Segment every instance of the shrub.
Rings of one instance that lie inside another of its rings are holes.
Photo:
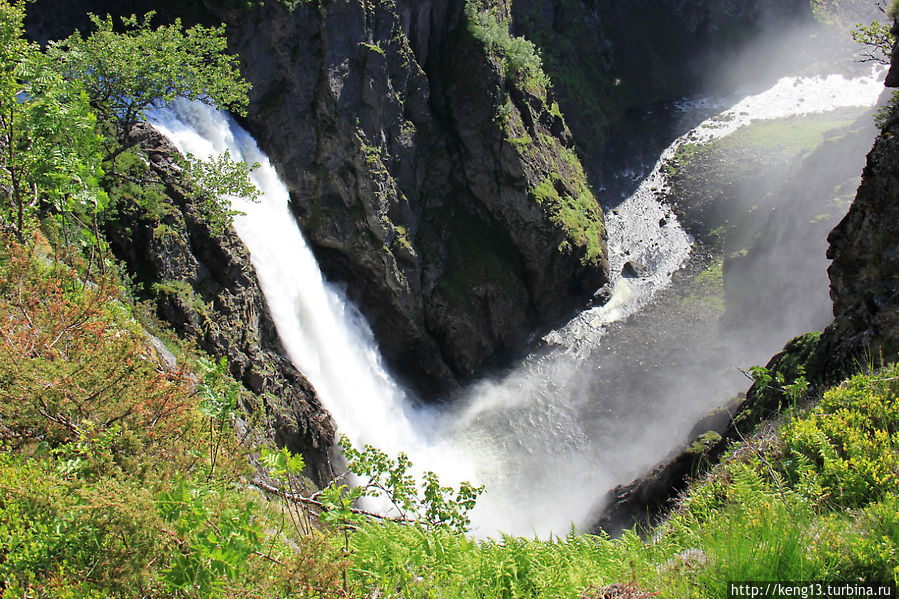
[[[141,588],[147,590],[154,586],[148,571],[152,562],[159,559],[163,540],[154,525],[158,524],[149,495],[140,485],[106,478],[91,484],[63,480],[53,462],[30,460],[5,452],[0,454],[0,534],[0,587],[6,585],[8,597],[25,595],[16,591],[31,587],[49,597],[68,588],[75,596],[89,596],[89,589],[102,589],[126,596],[136,596]],[[81,592],[71,588],[81,580]]]
[[[0,352],[0,412],[6,440],[20,445],[39,442],[65,459],[71,470],[100,476],[114,470],[141,471],[153,466],[160,453],[198,430],[199,415],[191,409],[192,387],[184,372],[167,372],[160,368],[140,329],[129,318],[117,298],[119,290],[108,278],[90,284],[80,279],[76,272],[62,263],[46,265],[33,255],[34,249],[7,240],[5,261],[0,266],[0,336],[4,340]]]
[[[519,77],[536,82],[542,87],[546,87],[548,80],[542,69],[542,60],[535,45],[525,38],[511,35],[508,23],[498,15],[496,8],[489,8],[480,0],[466,0],[465,11],[468,23],[468,28],[474,38],[483,44],[488,54],[497,56],[502,62],[504,76],[512,78]]]
[[[859,375],[826,392],[814,412],[806,417],[794,419],[783,431],[784,454],[782,458],[785,471],[793,483],[810,497],[819,497],[822,502],[851,507],[858,507],[879,500],[899,486],[899,404],[896,397],[899,390],[899,368],[893,366],[876,375]]]

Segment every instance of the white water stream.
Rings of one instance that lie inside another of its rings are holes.
[[[234,158],[263,165],[251,176],[264,194],[258,205],[234,198],[234,207],[246,214],[235,219],[235,228],[247,246],[281,338],[290,357],[311,382],[340,428],[355,444],[368,443],[394,454],[404,450],[419,469],[435,470],[446,484],[470,479],[489,488],[473,515],[474,534],[485,536],[501,532],[543,536],[566,533],[572,525],[584,527],[597,500],[616,484],[629,480],[673,447],[708,403],[686,410],[657,408],[654,398],[634,398],[638,409],[620,415],[615,404],[595,397],[593,382],[604,373],[589,357],[608,324],[633,314],[664,286],[690,253],[690,241],[666,206],[656,199],[665,186],[662,165],[685,140],[705,140],[726,135],[751,120],[821,112],[841,106],[873,106],[883,87],[876,76],[848,80],[838,77],[784,79],[765,93],[747,98],[674,142],[639,188],[608,217],[610,260],[615,274],[628,259],[649,267],[650,275],[637,279],[616,278],[612,300],[604,306],[586,311],[544,338],[555,348],[529,357],[504,377],[475,384],[450,408],[414,410],[408,397],[383,368],[376,343],[364,319],[338,288],[326,283],[289,210],[287,190],[252,138],[227,116],[199,104],[182,103],[152,116],[153,124],[182,150],[203,158],[229,149]],[[634,439],[636,429],[652,439],[647,445]]]

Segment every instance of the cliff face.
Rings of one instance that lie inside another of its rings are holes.
[[[643,148],[639,138],[666,136],[662,123],[646,120],[645,108],[659,101],[693,93],[732,68],[735,57],[760,33],[790,29],[796,22],[811,19],[811,12],[808,0],[600,0],[578,1],[554,0],[513,0],[511,7],[515,32],[533,40],[542,51],[546,71],[552,78],[559,102],[574,135],[578,149],[591,176],[598,181],[609,175],[607,163],[618,161],[623,153],[644,152],[653,161],[669,139],[662,139],[647,150]]]
[[[894,360],[899,356],[899,136],[899,106],[895,92],[893,99],[880,115],[883,120],[882,130],[868,156],[856,197],[845,217],[828,236],[828,258],[833,259],[828,271],[830,279],[830,294],[833,304],[834,321],[823,335],[819,353],[825,361],[828,378],[833,380],[845,372],[854,372],[865,365]],[[890,69],[885,82],[887,87],[899,87],[899,42],[893,46]],[[895,21],[892,28],[894,36],[899,34],[899,21]]]
[[[205,6],[230,25],[231,49],[240,55],[253,88],[247,125],[277,165],[292,192],[293,208],[328,278],[347,283],[349,294],[364,310],[389,361],[427,394],[437,393],[476,373],[496,355],[515,350],[534,328],[554,321],[608,279],[602,216],[574,146],[598,182],[610,130],[635,105],[694,89],[711,56],[743,35],[808,10],[808,2],[686,2],[638,3],[511,0],[469,3],[491,18],[536,41],[559,97],[534,78],[510,72],[508,54],[473,36],[464,0],[444,2],[394,0],[303,4],[291,14],[273,0],[251,9],[222,9],[219,2],[207,1]],[[575,136],[570,132],[558,104],[573,118]]]
[[[136,134],[148,159],[147,176],[155,182],[156,206],[152,214],[131,202],[125,202],[107,235],[113,249],[135,275],[136,282],[145,285],[157,297],[161,316],[174,325],[177,331],[213,356],[227,358],[232,375],[257,395],[258,404],[246,406],[250,413],[258,412],[272,437],[277,443],[305,456],[311,477],[319,483],[329,480],[331,474],[328,453],[335,440],[334,426],[311,385],[286,357],[245,247],[233,230],[213,237],[194,201],[183,193],[172,158],[178,152],[169,142],[149,126],[141,126]]]
[[[894,115],[883,129],[868,157],[860,187],[848,214],[829,235],[828,257],[833,260],[829,271],[835,320],[826,333],[827,353],[830,370],[836,372],[853,368],[853,361],[863,364],[883,359],[894,360],[899,352],[899,136],[899,122]]]
[[[608,279],[602,214],[579,157],[585,157],[593,181],[600,181],[603,154],[614,140],[610,134],[634,109],[663,96],[681,93],[696,83],[691,51],[727,46],[732,25],[751,28],[791,13],[801,2],[674,1],[631,3],[608,0],[495,0],[473,3],[499,41],[473,32],[465,0],[363,0],[303,2],[291,13],[279,1],[178,3],[171,0],[38,0],[30,7],[29,34],[42,42],[88,26],[85,12],[127,14],[158,10],[160,21],[182,16],[187,23],[227,21],[231,48],[241,56],[244,73],[253,84],[250,113],[245,123],[271,158],[291,191],[291,205],[328,278],[341,283],[366,314],[388,360],[427,396],[441,395],[503,353],[516,351],[535,328],[559,318]],[[159,295],[162,314],[212,353],[229,357],[234,374],[266,401],[277,395],[275,433],[322,469],[334,430],[305,379],[285,360],[243,247],[233,233],[215,240],[203,226],[189,202],[170,186],[170,236],[157,237],[141,215],[125,215],[114,246],[147,286],[182,280],[191,283],[191,293],[174,288]],[[508,32],[537,40],[552,87],[541,74],[516,68],[512,50],[528,50]],[[572,115],[571,131],[562,113]]]
[[[346,285],[348,294],[362,307],[389,362],[427,396],[443,394],[505,352],[514,352],[534,329],[559,318],[608,280],[603,217],[578,154],[587,158],[588,171],[597,182],[610,131],[630,109],[662,96],[680,93],[695,85],[693,52],[730,44],[727,33],[737,26],[750,29],[793,13],[800,0],[783,3],[714,1],[645,3],[555,0],[427,1],[397,0],[300,3],[292,13],[276,0],[252,3],[209,0],[186,7],[168,1],[132,0],[125,2],[40,0],[32,11],[30,34],[43,40],[67,34],[67,28],[86,25],[84,12],[138,13],[157,8],[163,19],[181,15],[188,21],[227,21],[231,48],[240,55],[246,77],[253,83],[250,113],[245,123],[274,162],[292,193],[292,208],[329,279]],[[467,3],[501,26],[536,40],[557,93],[543,79],[511,68],[509,49],[473,35]],[[574,135],[567,126],[562,111],[573,115]]]
[[[330,2],[323,8],[302,4],[292,15],[276,1],[251,9],[223,9],[211,1],[207,6],[228,23],[232,50],[239,54],[252,85],[250,114],[245,123],[274,161],[291,191],[292,208],[329,279],[347,283],[348,292],[365,313],[388,359],[427,395],[451,389],[457,379],[472,376],[496,354],[517,349],[535,327],[550,322],[607,280],[602,214],[587,184],[566,125],[544,84],[531,84],[511,73],[469,31],[462,1],[446,2]]]

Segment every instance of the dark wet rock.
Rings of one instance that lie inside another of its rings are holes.
[[[467,29],[461,1],[397,0],[374,2],[300,3],[292,13],[275,0],[262,3],[176,2],[169,0],[40,0],[30,9],[29,33],[42,42],[86,25],[85,12],[129,14],[157,10],[161,22],[180,15],[187,23],[227,21],[231,50],[240,54],[243,70],[253,86],[246,125],[272,159],[291,191],[291,206],[328,279],[342,283],[365,314],[390,365],[426,396],[442,395],[495,359],[520,347],[532,331],[565,316],[608,279],[602,226],[571,232],[556,209],[537,200],[536,188],[580,201],[590,190],[573,157],[575,146],[598,183],[610,130],[646,104],[696,86],[708,63],[687,57],[722,57],[721,48],[740,46],[748,31],[789,20],[805,2],[715,0],[614,3],[609,6],[551,0],[500,0],[499,13],[509,16],[515,34],[525,34],[540,46],[556,93],[504,75],[501,60],[486,54]],[[598,207],[588,217],[601,225]],[[573,123],[570,132],[557,104]],[[584,80],[596,93],[581,92]]]
[[[640,262],[632,261],[628,261],[622,266],[621,275],[626,278],[641,278],[649,276],[650,272],[648,267]]]
[[[226,9],[207,1],[208,8],[228,23],[231,49],[239,54],[247,77],[252,83],[250,112],[244,122],[277,166],[291,193],[291,206],[328,279],[345,283],[349,294],[366,316],[390,365],[426,396],[440,395],[479,371],[497,355],[519,348],[533,330],[566,314],[607,280],[604,233],[593,239],[568,234],[563,219],[536,199],[535,190],[543,181],[551,181],[560,197],[578,198],[589,192],[583,174],[573,166],[573,140],[550,95],[503,75],[502,65],[468,31],[461,3],[393,1],[333,3],[324,11],[303,3],[291,14],[274,1],[252,9]],[[600,256],[587,255],[588,248],[599,248]]]
[[[646,527],[653,524],[660,513],[666,511],[674,497],[687,486],[688,477],[698,472],[701,464],[709,461],[708,452],[718,447],[721,437],[716,431],[710,431],[703,436],[698,437],[695,441],[672,452],[649,473],[627,484],[620,485],[608,492],[600,515],[593,519],[589,532],[596,534],[602,532],[617,537],[625,530],[638,526]],[[697,444],[704,449],[700,451],[690,450]]]
[[[605,284],[594,293],[592,297],[592,305],[596,306],[600,306],[606,304],[612,297],[613,293],[612,288],[610,284]]]
[[[885,80],[885,86],[890,87],[899,87],[899,45],[894,45],[891,52],[891,62],[889,70]],[[891,27],[891,33],[894,37],[899,36],[899,22],[894,21]]]

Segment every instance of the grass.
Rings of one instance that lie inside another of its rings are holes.
[[[760,151],[774,151],[787,154],[803,154],[815,149],[828,138],[828,132],[850,126],[864,113],[866,109],[852,108],[845,108],[820,115],[810,115],[757,122],[748,127],[742,128],[730,135],[716,142],[724,150],[731,148],[754,148]]]
[[[676,177],[681,174],[689,175],[689,170],[706,168],[709,161],[726,165],[731,179],[737,179],[754,170],[758,161],[777,162],[792,160],[813,151],[825,141],[833,138],[830,133],[852,125],[866,110],[859,108],[844,108],[822,114],[758,121],[739,129],[732,134],[703,145],[688,143],[681,145],[677,150],[674,158],[666,167],[669,176]]]

